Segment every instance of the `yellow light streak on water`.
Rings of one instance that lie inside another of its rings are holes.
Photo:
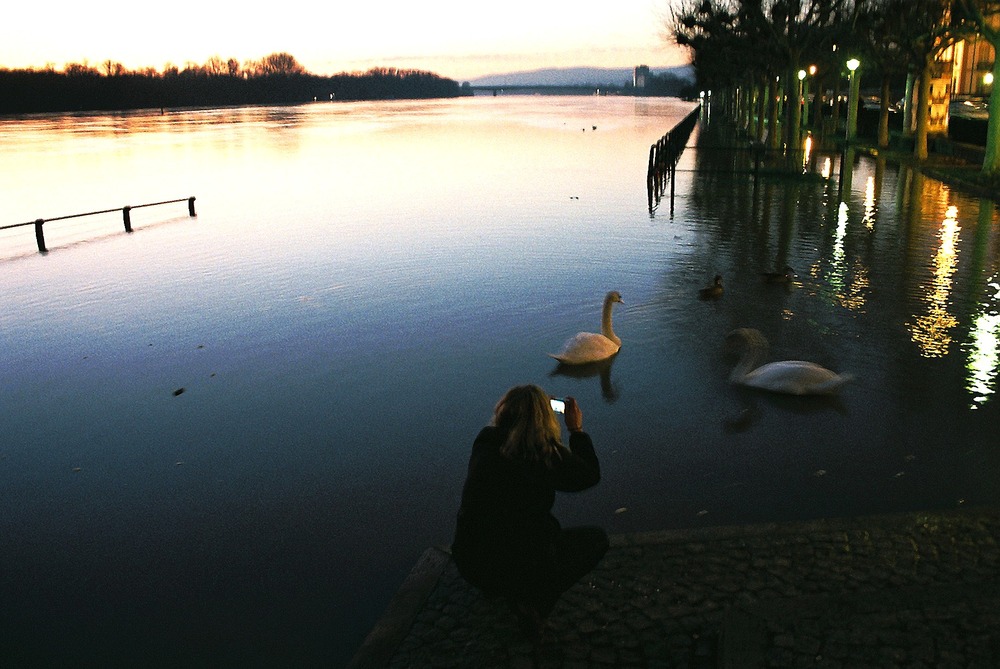
[[[967,364],[969,375],[967,388],[974,395],[970,409],[976,409],[986,403],[994,392],[1000,361],[1000,304],[1000,284],[993,280],[988,286],[994,290],[991,300],[993,304],[975,319],[970,333],[971,343]]]
[[[829,179],[831,175],[832,171],[832,162],[830,157],[827,157],[824,161],[823,166],[821,170],[821,174],[824,179]]]
[[[911,339],[916,343],[924,357],[941,357],[947,354],[952,338],[950,332],[957,324],[957,319],[948,311],[950,294],[953,286],[953,275],[957,267],[957,246],[960,228],[957,222],[957,207],[949,206],[939,232],[940,243],[933,262],[934,270],[929,289],[924,301],[927,305],[926,313],[916,316],[914,321],[908,324],[911,334]]]
[[[875,176],[869,176],[866,182],[864,208],[864,216],[863,221],[869,231],[874,231],[877,209],[875,194]]]

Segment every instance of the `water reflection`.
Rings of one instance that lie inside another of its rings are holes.
[[[708,248],[722,249],[739,242],[730,268],[713,257],[701,263],[727,275],[727,304],[741,284],[739,275],[750,259],[759,273],[786,265],[808,269],[792,291],[770,291],[766,303],[746,308],[741,324],[760,320],[781,331],[803,322],[812,330],[832,334],[843,329],[844,323],[831,327],[831,316],[817,314],[805,300],[814,294],[859,319],[856,337],[891,338],[895,328],[920,359],[941,359],[960,349],[962,358],[948,363],[963,378],[973,406],[983,407],[996,393],[999,365],[997,278],[1000,274],[996,205],[985,199],[979,208],[979,222],[970,216],[976,205],[947,186],[908,167],[888,167],[884,157],[859,154],[850,147],[841,154],[816,155],[814,146],[809,168],[826,181],[819,189],[807,180],[764,178],[724,184],[714,174],[707,179],[706,195],[692,193],[698,217],[721,221],[719,236]],[[743,410],[727,418],[726,431],[738,432],[752,424],[755,411]],[[716,170],[734,170],[713,153],[699,154],[699,161]],[[897,305],[903,309],[897,322],[891,313]],[[739,231],[738,221],[748,221],[745,231]],[[962,233],[974,224],[975,236]]]
[[[986,403],[995,392],[1000,361],[1000,274],[995,266],[990,268],[990,246],[994,205],[990,200],[981,199],[972,256],[977,275],[990,276],[983,288],[983,305],[973,307],[974,319],[969,335],[970,341],[967,347],[967,367],[968,373],[967,388],[972,395],[971,409],[976,409]]]
[[[970,336],[972,345],[969,350],[967,366],[969,375],[967,387],[973,396],[971,408],[975,409],[985,403],[995,391],[998,367],[1000,367],[1000,313],[997,309],[997,304],[1000,300],[1000,284],[994,279],[989,285],[996,293],[992,296],[993,306],[991,311],[982,313],[975,318]]]
[[[740,407],[722,418],[722,429],[724,433],[733,434],[748,432],[758,425],[767,414],[765,407],[770,410],[775,410],[795,416],[812,416],[830,411],[843,416],[849,412],[842,399],[836,395],[823,395],[799,396],[777,393],[763,393],[755,389],[736,385],[733,389]]]
[[[949,206],[938,233],[939,243],[933,262],[933,272],[930,284],[923,299],[927,306],[926,313],[916,315],[913,321],[908,324],[912,339],[925,357],[940,357],[946,355],[952,340],[951,332],[959,322],[949,310],[949,300],[953,285],[953,276],[957,267],[958,258],[959,226],[957,220],[957,207]]]
[[[875,176],[873,175],[868,177],[866,182],[864,208],[864,215],[863,222],[869,231],[874,231],[877,208],[875,194]]]
[[[830,179],[832,172],[832,157],[826,156],[823,161],[822,165],[823,165],[820,171],[820,175],[825,179]]]
[[[568,365],[560,363],[549,375],[550,377],[561,376],[579,379],[585,379],[599,376],[601,395],[605,402],[611,404],[619,399],[619,391],[611,379],[611,370],[617,355],[605,360],[579,365]]]
[[[838,208],[838,214],[830,260],[830,271],[826,279],[834,303],[853,312],[863,312],[865,305],[865,294],[869,286],[868,269],[861,255],[849,260],[845,249],[849,220],[849,208],[846,202],[841,202]]]

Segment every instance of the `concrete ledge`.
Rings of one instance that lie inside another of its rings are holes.
[[[362,645],[349,664],[348,669],[369,669],[387,666],[392,656],[408,632],[416,616],[436,584],[443,570],[450,560],[450,553],[441,548],[431,548],[426,550],[411,571],[387,607],[386,611],[366,638]]]
[[[565,594],[550,617],[546,634],[538,645],[525,640],[508,608],[484,597],[463,580],[445,549],[429,549],[420,559],[349,666],[353,669],[393,668],[572,666],[582,669],[610,667],[899,666],[1000,666],[1000,521],[1000,510],[993,508],[957,509],[750,525],[671,530],[612,536],[609,552],[594,571]]]

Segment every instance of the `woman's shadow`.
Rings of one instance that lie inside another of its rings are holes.
[[[560,376],[582,379],[599,376],[602,396],[607,403],[613,403],[619,398],[619,392],[611,380],[611,369],[617,354],[604,360],[596,362],[574,365],[560,363],[550,372],[549,377]]]

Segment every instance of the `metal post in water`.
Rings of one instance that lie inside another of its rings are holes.
[[[122,208],[124,227],[125,231],[129,233],[133,232],[131,224],[130,215],[131,206],[126,205]]]
[[[197,199],[193,196],[188,198],[188,209],[190,217],[196,217],[195,206],[195,199]]]
[[[670,170],[670,214],[672,219],[674,213],[675,184],[676,168],[676,161],[671,161]]]
[[[35,233],[38,249],[40,253],[47,253],[47,249],[45,243],[43,229],[44,219],[37,219],[34,224],[35,226]]]

